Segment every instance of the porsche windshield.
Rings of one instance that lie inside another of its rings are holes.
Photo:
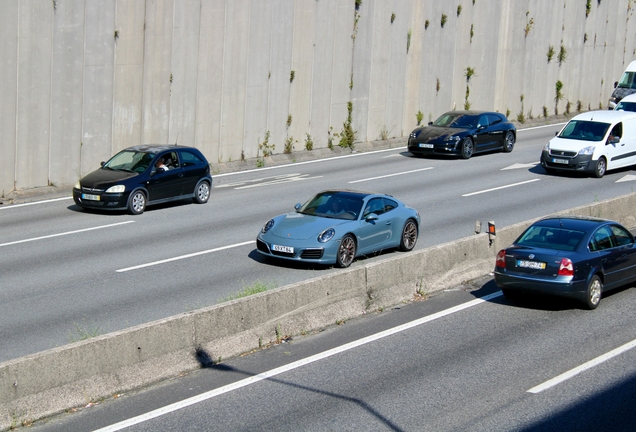
[[[592,141],[603,141],[610,124],[606,123],[592,121],[578,120],[571,120],[566,126],[558,135],[559,138]]]
[[[363,201],[363,195],[344,192],[325,192],[315,196],[300,207],[297,211],[302,214],[330,218],[352,220],[357,219],[362,207]]]
[[[475,127],[476,117],[474,116],[463,114],[444,114],[437,119],[432,125],[434,126],[456,128],[461,128],[470,129]]]
[[[124,150],[114,156],[107,162],[102,167],[114,170],[137,172],[144,172],[150,164],[156,153],[138,151]]]

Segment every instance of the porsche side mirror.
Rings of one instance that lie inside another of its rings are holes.
[[[298,204],[295,204],[294,208],[297,212],[301,207],[302,205],[301,203],[297,203]]]
[[[375,221],[379,219],[378,215],[374,213],[370,213],[365,217],[365,221],[371,222],[369,221]]]

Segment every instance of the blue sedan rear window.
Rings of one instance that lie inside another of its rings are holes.
[[[531,226],[523,233],[515,243],[519,245],[559,250],[568,251],[572,251],[577,248],[585,232],[570,229],[536,226]]]

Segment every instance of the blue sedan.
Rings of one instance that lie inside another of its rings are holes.
[[[609,220],[585,217],[551,217],[537,221],[524,231],[512,245],[498,253],[494,273],[495,282],[507,297],[512,297],[521,292],[530,292],[574,298],[581,301],[588,309],[596,309],[604,292],[632,283],[636,280],[636,247],[633,236],[627,229],[616,222]]]
[[[349,267],[356,257],[385,249],[398,248],[403,251],[409,251],[414,248],[418,237],[421,219],[417,210],[388,195],[344,190],[329,190],[318,193],[304,204],[295,204],[296,211],[274,217],[265,224],[259,233],[256,240],[258,252],[267,256],[289,260],[326,264],[335,264],[340,267]]]

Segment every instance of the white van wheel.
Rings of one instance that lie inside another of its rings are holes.
[[[607,169],[607,163],[605,157],[600,157],[597,161],[594,170],[594,174],[596,178],[602,178],[604,175]]]

